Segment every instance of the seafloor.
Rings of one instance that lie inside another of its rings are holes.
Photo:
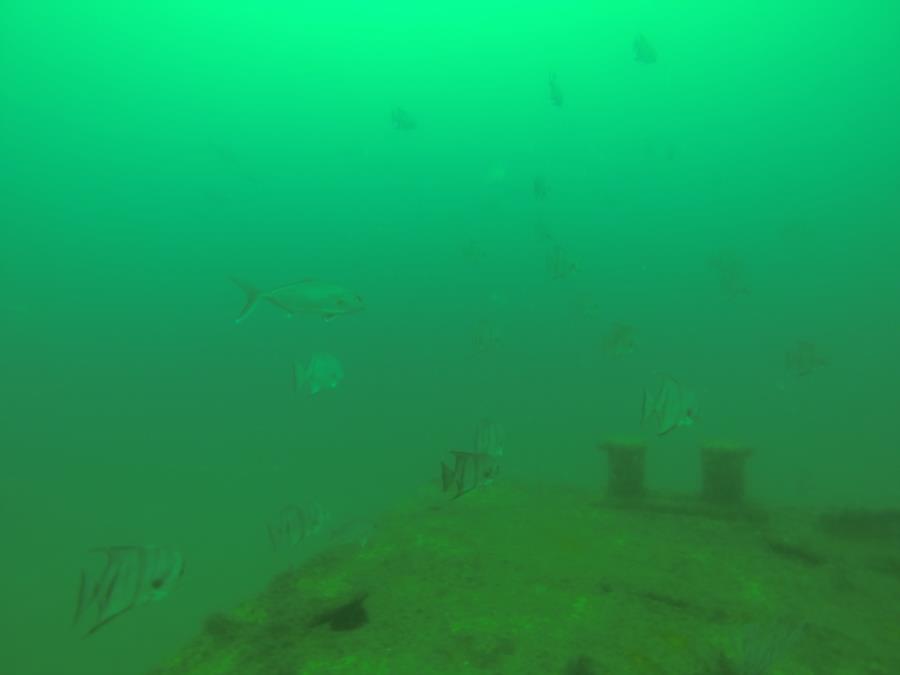
[[[275,578],[264,593],[229,612],[209,616],[201,633],[155,675],[416,675],[439,674],[554,675],[897,675],[900,671],[900,516],[895,512],[846,512],[824,515],[812,512],[708,509],[691,500],[652,498],[635,507],[611,504],[592,491],[499,483],[450,500],[428,495],[385,518],[365,544],[343,544],[317,555],[299,568]]]

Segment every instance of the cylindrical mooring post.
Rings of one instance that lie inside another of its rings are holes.
[[[644,481],[645,477],[645,464],[646,446],[644,442],[639,440],[609,440],[601,443],[598,448],[606,453],[608,458],[608,496],[618,499],[641,499],[645,493]]]
[[[701,450],[702,476],[702,495],[705,500],[720,505],[737,505],[743,502],[746,488],[746,461],[752,453],[752,449],[725,443],[706,444]]]

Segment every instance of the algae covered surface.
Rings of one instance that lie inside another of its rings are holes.
[[[449,501],[425,495],[385,518],[367,543],[337,546],[274,578],[264,592],[235,608],[209,616],[200,634],[153,675],[418,675],[425,673],[481,674],[642,675],[885,675],[900,672],[900,603],[900,548],[895,537],[896,514],[835,514],[824,518],[809,512],[712,511],[686,499],[653,499],[623,509],[586,490],[498,484]],[[860,527],[861,519],[874,525],[867,531]]]

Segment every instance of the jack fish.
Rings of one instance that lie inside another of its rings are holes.
[[[328,320],[340,315],[358,312],[364,309],[365,305],[360,296],[341,286],[309,279],[295,283],[279,287],[269,291],[261,291],[250,284],[237,279],[231,280],[246,293],[246,302],[235,322],[243,321],[257,305],[260,300],[265,300],[293,316],[300,314],[317,314]]]

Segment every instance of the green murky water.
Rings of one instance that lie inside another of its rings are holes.
[[[130,675],[147,671],[195,633],[204,616],[257,592],[286,561],[270,548],[265,525],[286,503],[317,502],[338,522],[379,512],[436,480],[449,450],[470,447],[478,420],[491,417],[507,430],[502,476],[602,488],[606,468],[595,446],[604,437],[639,434],[643,391],[665,372],[696,395],[696,423],[651,440],[647,480],[656,489],[687,493],[698,489],[697,446],[715,437],[754,447],[748,487],[755,500],[772,505],[897,507],[900,274],[898,11],[887,2],[797,2],[455,3],[437,6],[406,2],[6,2],[0,3],[0,375],[1,671],[18,675]],[[128,613],[85,641],[71,626],[80,571],[92,548],[120,544],[177,546],[185,555],[186,576],[173,596]],[[244,298],[232,275],[268,290],[307,278],[336,283],[365,299],[365,310],[327,320],[314,314],[290,317],[267,302],[236,325]],[[344,376],[336,388],[299,396],[292,389],[293,364],[322,352],[338,358]],[[616,324],[632,328],[633,344],[611,344]],[[634,43],[642,35],[655,57]]]

